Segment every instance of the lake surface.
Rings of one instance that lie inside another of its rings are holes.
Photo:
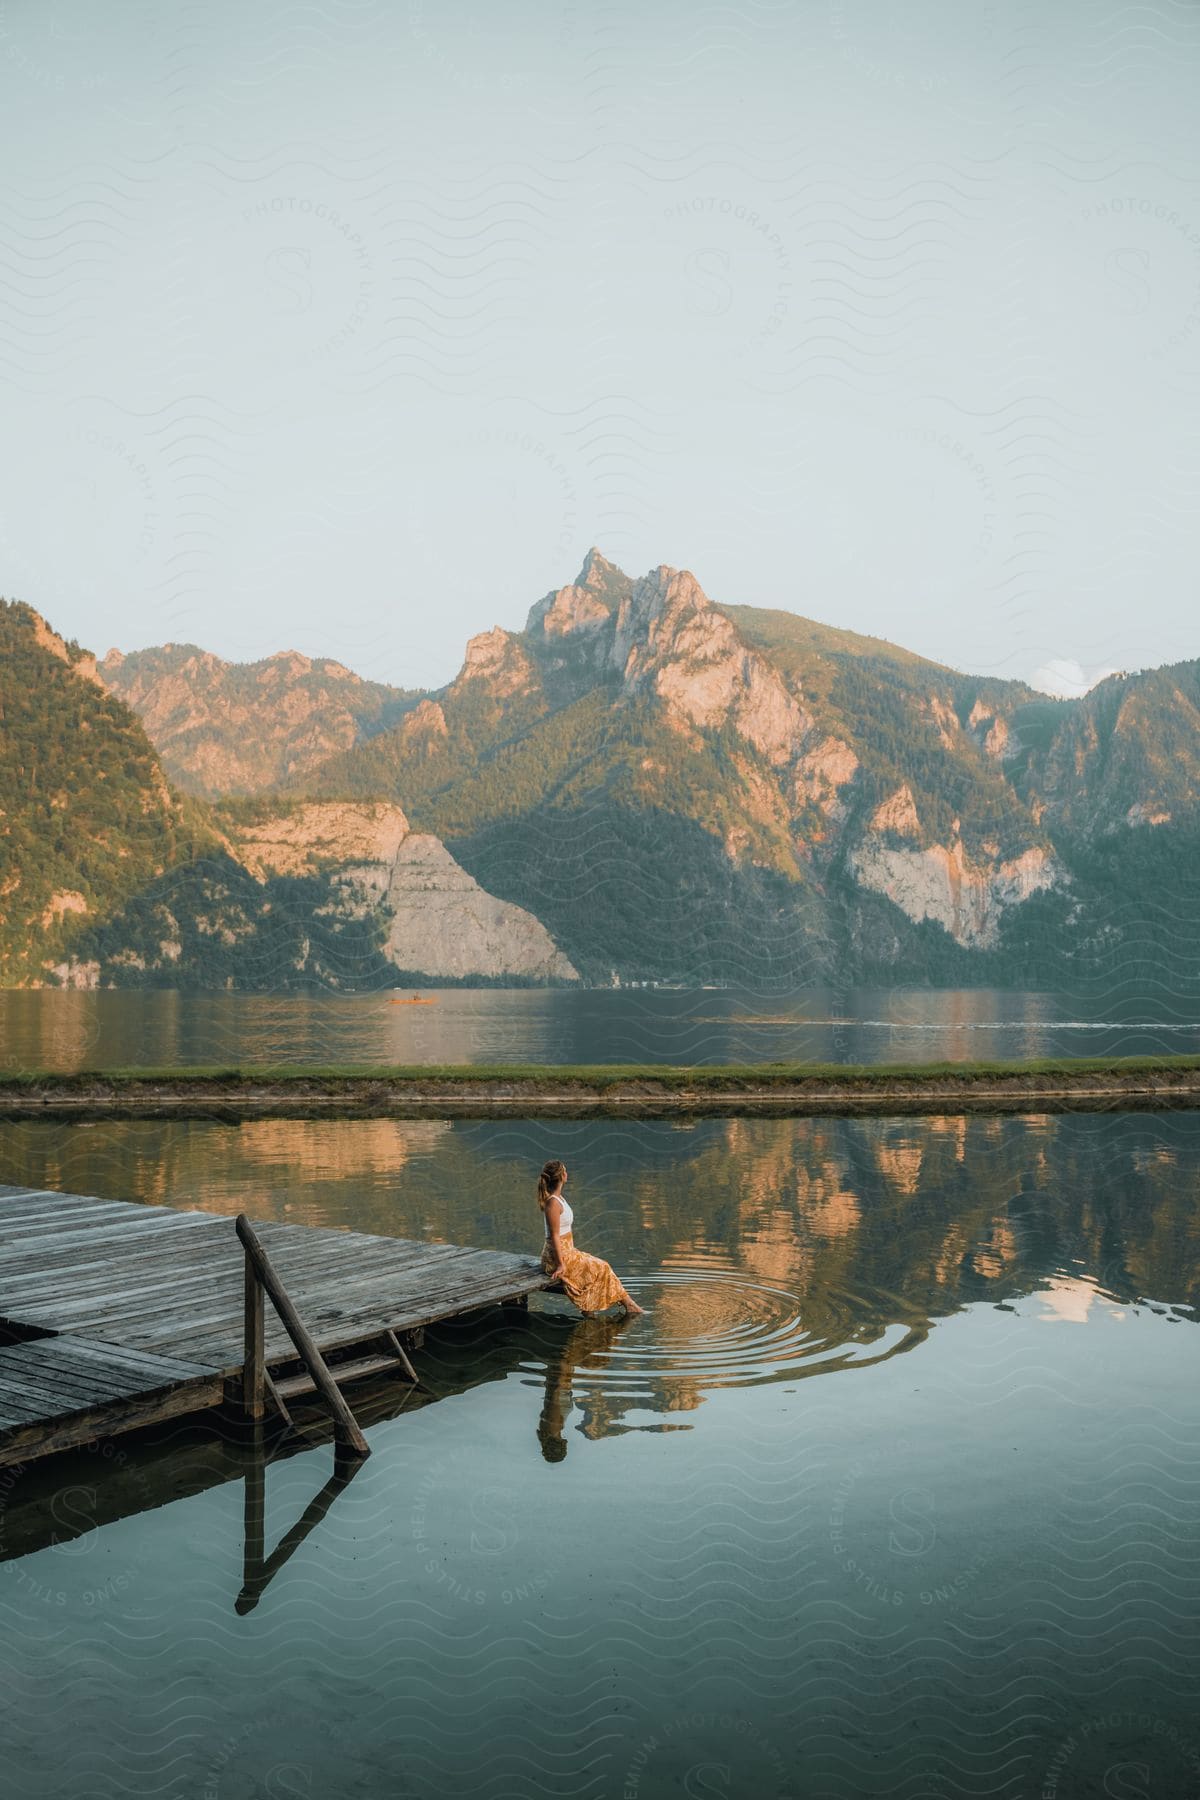
[[[326,1445],[261,1464],[205,1426],[0,1475],[1,1728],[11,1791],[63,1799],[438,1796],[722,1797],[1179,1796],[1200,1792],[1200,1208],[1200,1118],[1172,1115],[836,1120],[403,1122],[384,1120],[0,1125],[0,1181],[502,1247],[537,1246],[532,1174],[550,1154],[566,1160],[580,1243],[612,1258],[650,1314],[630,1325],[573,1319],[563,1301],[535,1301],[531,1315],[430,1334],[418,1359],[437,1401],[378,1405],[370,1459],[340,1488]],[[291,1551],[268,1582],[243,1591],[244,1507],[265,1478],[267,1546]]]
[[[727,990],[644,990],[425,989],[428,1005],[395,1004],[389,995],[327,996],[186,995],[174,992],[0,992],[0,1067],[69,1070],[141,1065],[176,1066],[241,1063],[567,1063],[813,1060],[852,1063],[1200,1052],[1200,1015],[1194,1002],[1152,993],[1103,1005],[1069,996],[974,989],[815,990],[780,999]]]

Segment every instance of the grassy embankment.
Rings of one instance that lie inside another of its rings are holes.
[[[894,1104],[901,1110],[939,1111],[951,1106],[1027,1105],[1045,1101],[1061,1106],[1200,1104],[1200,1056],[1054,1058],[1025,1061],[858,1065],[786,1063],[680,1066],[618,1064],[554,1066],[532,1064],[404,1066],[339,1064],[282,1066],[128,1068],[86,1072],[0,1071],[0,1112],[87,1112],[93,1116],[172,1111],[319,1112],[335,1107],[345,1110],[512,1110],[513,1106],[654,1111],[847,1110]]]

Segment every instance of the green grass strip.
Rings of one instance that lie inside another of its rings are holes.
[[[750,1086],[758,1088],[821,1084],[833,1086],[908,1083],[969,1083],[1041,1077],[1086,1078],[1105,1076],[1116,1078],[1200,1072],[1200,1055],[1056,1058],[1022,1060],[850,1065],[831,1063],[764,1063],[684,1066],[616,1064],[580,1065],[501,1064],[497,1065],[362,1065],[356,1064],[135,1067],[69,1072],[33,1069],[0,1071],[0,1090],[70,1091],[98,1087],[112,1091],[134,1086],[197,1087],[269,1086],[287,1089],[316,1084],[420,1086],[433,1084],[526,1085],[546,1091],[650,1083],[660,1088],[720,1089]]]

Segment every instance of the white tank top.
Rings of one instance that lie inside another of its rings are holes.
[[[573,1210],[562,1195],[551,1197],[559,1200],[561,1211],[558,1226],[559,1234],[565,1234],[571,1232],[573,1224]],[[550,1200],[544,1212],[545,1234],[548,1240],[550,1235],[548,1211]]]

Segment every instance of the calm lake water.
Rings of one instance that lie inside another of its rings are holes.
[[[156,1064],[351,1062],[414,1064],[518,1061],[535,1063],[768,1061],[801,1059],[856,1063],[1040,1057],[1049,1055],[1168,1054],[1200,1051],[1200,1014],[1194,1001],[1174,1001],[1158,992],[1102,1006],[1067,995],[980,990],[815,990],[781,1000],[728,990],[666,991],[449,989],[424,991],[429,1005],[394,1004],[389,995],[329,996],[186,995],[174,992],[0,992],[0,1067],[71,1069]]]
[[[327,1445],[277,1457],[265,1471],[268,1549],[283,1544],[272,1579],[243,1593],[243,1513],[262,1467],[207,1425],[109,1459],[87,1452],[0,1478],[1,1720],[11,1792],[70,1800],[307,1797],[712,1797],[1162,1796],[1200,1792],[1200,1336],[1200,1119],[1173,1115],[873,1120],[444,1123],[350,1120],[0,1126],[0,1181],[495,1246],[537,1248],[532,1173],[549,1154],[566,1159],[580,1243],[611,1257],[650,1312],[630,1325],[572,1320],[563,1301],[535,1301],[531,1314],[430,1335],[418,1361],[438,1399],[406,1405],[373,1389],[372,1457],[340,1488]]]

